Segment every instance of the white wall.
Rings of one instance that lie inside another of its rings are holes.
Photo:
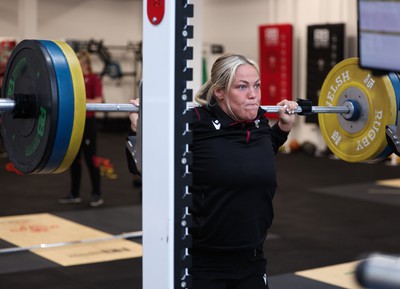
[[[13,37],[17,36],[18,30],[18,1],[7,0],[5,1],[0,1],[0,31],[1,37]]]
[[[294,98],[306,98],[306,40],[307,25],[315,24],[344,22],[346,26],[346,33],[349,40],[347,47],[347,57],[356,55],[357,16],[356,9],[356,0],[201,0],[191,0],[195,5],[195,14],[199,19],[194,20],[195,28],[195,38],[194,45],[201,43],[213,43],[222,44],[227,51],[235,51],[246,55],[258,61],[258,26],[266,24],[279,23],[291,23],[294,27],[295,42],[294,57]],[[0,4],[0,36],[14,36],[18,38],[22,33],[19,26],[18,17],[21,13],[18,2],[37,1],[37,35],[32,35],[32,38],[63,39],[69,38],[82,39],[93,39],[103,40],[105,45],[123,45],[130,41],[136,42],[142,39],[142,0],[2,0]],[[104,82],[105,97],[108,102],[125,102],[134,96],[134,86],[132,77],[125,77],[119,82],[105,77]],[[312,124],[305,124],[304,117],[298,117],[298,122],[291,136],[301,142],[309,140],[317,144],[318,148],[322,150],[325,146],[317,126]],[[124,71],[133,71],[133,54],[125,51],[111,51],[116,60],[120,62]],[[200,66],[199,56],[200,50],[196,45],[195,52],[196,60],[191,63],[195,66]],[[95,60],[96,67],[101,70],[101,62]],[[201,67],[194,67],[196,73],[200,73]],[[197,88],[199,84],[192,84],[193,88]]]
[[[42,38],[55,39],[59,38],[66,39],[81,39],[85,40],[90,39],[103,40],[105,46],[110,45],[126,45],[129,41],[136,42],[142,40],[142,5],[141,1],[118,0],[73,0],[63,1],[39,0],[38,27],[38,37]],[[127,76],[119,80],[112,79],[107,76],[103,78],[104,90],[104,97],[107,102],[128,102],[134,95],[134,91],[135,87],[133,77]],[[121,66],[122,71],[130,72],[133,71],[134,57],[133,51],[115,50],[110,50],[112,56]],[[102,70],[102,62],[94,57],[94,64],[98,71]],[[114,113],[114,116],[122,117],[123,115],[119,113]]]

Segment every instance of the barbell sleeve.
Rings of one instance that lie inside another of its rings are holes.
[[[139,112],[139,107],[129,103],[86,103],[86,111],[111,112]],[[311,106],[311,113],[343,113],[345,114],[352,113],[352,107],[347,105],[342,106]],[[0,112],[4,112],[13,111],[15,107],[15,100],[8,98],[0,98]],[[260,106],[269,113],[275,113],[279,112],[280,106]],[[304,109],[300,106],[293,112],[298,113],[302,113]],[[189,104],[187,108],[192,108],[196,106],[195,104]]]

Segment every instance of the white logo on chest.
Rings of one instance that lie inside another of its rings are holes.
[[[216,130],[219,130],[221,126],[221,122],[220,124],[219,120],[214,120],[216,121],[212,121],[213,124]]]

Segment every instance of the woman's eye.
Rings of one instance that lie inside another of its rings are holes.
[[[256,89],[260,89],[260,85],[261,86],[258,82],[258,84],[255,84],[254,87]]]
[[[240,85],[237,87],[241,90],[243,90],[247,89],[247,86],[246,85]]]

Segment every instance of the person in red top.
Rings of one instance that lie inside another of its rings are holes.
[[[92,207],[96,207],[101,205],[105,202],[102,198],[100,183],[100,173],[99,166],[96,155],[97,147],[96,143],[97,133],[97,128],[95,112],[87,112],[86,115],[85,128],[81,148],[76,158],[71,166],[71,189],[70,194],[63,198],[59,199],[59,203],[65,204],[72,203],[81,203],[80,193],[80,189],[82,170],[81,154],[83,154],[85,161],[88,167],[92,188],[91,194],[92,198],[89,204]],[[78,58],[80,62],[84,78],[85,84],[87,103],[99,103],[103,102],[102,82],[99,76],[92,71],[90,55],[87,51],[83,51],[78,54]]]

